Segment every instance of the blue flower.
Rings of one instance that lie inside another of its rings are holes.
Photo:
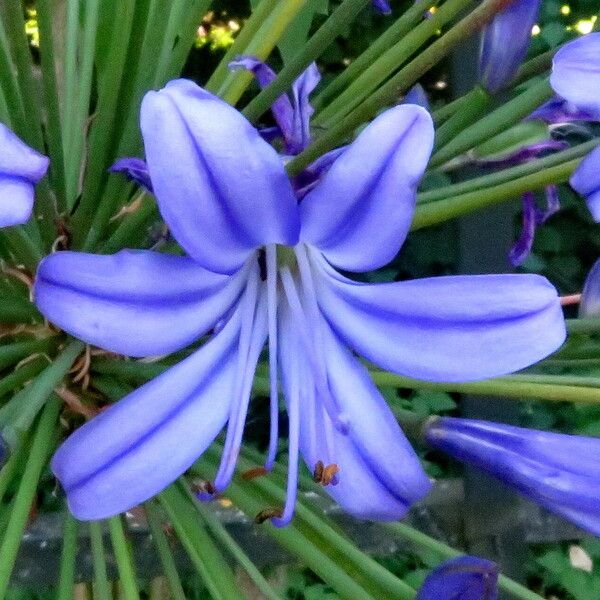
[[[499,572],[497,565],[490,561],[476,557],[468,556],[460,556],[460,557],[443,562],[428,575],[414,600],[498,600],[498,590],[497,583]]]
[[[484,29],[479,60],[479,79],[482,85],[491,93],[496,93],[511,82],[526,55],[531,37],[531,30],[537,19],[541,0],[515,0],[499,13],[493,19]]]
[[[33,209],[35,184],[37,184],[47,172],[49,162],[48,158],[40,154],[28,146],[21,140],[5,125],[0,124],[0,227],[14,226],[25,223],[29,218]]]
[[[279,155],[237,110],[187,80],[177,80],[144,98],[140,117],[148,169],[161,214],[187,257],[137,250],[106,256],[59,251],[41,262],[35,285],[35,301],[45,317],[76,337],[106,349],[131,356],[161,355],[179,350],[212,331],[212,337],[186,359],[132,393],[74,433],[55,454],[52,467],[65,488],[71,510],[79,519],[98,519],[124,511],[159,492],[194,463],[227,423],[225,449],[213,487],[223,491],[232,477],[241,443],[256,364],[267,338],[271,379],[271,443],[265,466],[272,467],[277,445],[278,384],[280,378],[289,414],[289,463],[288,498],[279,525],[290,521],[294,508],[299,451],[311,470],[323,465],[339,472],[325,488],[347,511],[362,518],[399,519],[431,485],[391,412],[354,352],[394,372],[434,381],[465,381],[509,373],[539,360],[560,346],[566,333],[556,290],[542,277],[529,275],[449,277],[376,285],[357,283],[337,271],[369,271],[383,266],[397,254],[410,228],[417,186],[430,156],[434,134],[431,118],[424,109],[411,105],[396,106],[376,118],[337,158],[299,202]]]
[[[600,259],[595,262],[587,276],[583,288],[579,308],[579,317],[600,317]]]
[[[372,0],[372,4],[375,9],[379,12],[385,15],[390,15],[392,12],[390,4],[387,0]]]
[[[429,445],[483,470],[511,486],[531,500],[572,521],[584,529],[598,535],[600,534],[600,506],[597,501],[600,490],[600,439],[539,431],[482,421],[444,417],[434,419],[426,426],[425,435]]]
[[[581,196],[585,197],[587,206],[595,221],[600,223],[600,148],[596,148],[586,156],[578,166],[570,179],[570,184]]]

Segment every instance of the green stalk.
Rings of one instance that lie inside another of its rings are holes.
[[[411,229],[415,230],[440,223],[465,214],[505,201],[514,199],[526,192],[541,189],[550,184],[562,183],[567,181],[582,160],[578,159],[568,161],[532,174],[487,188],[473,191],[453,197],[418,205],[412,224]]]
[[[600,333],[600,317],[594,317],[592,318],[566,319],[566,323],[569,334],[596,334]]]
[[[76,93],[76,85],[77,52],[79,32],[79,14],[80,0],[66,0],[66,11],[65,54],[64,79],[62,124],[63,128],[63,142],[65,146],[65,150],[68,152],[67,144],[70,144],[73,137],[73,127],[76,103],[75,99]],[[65,155],[63,160],[67,160]]]
[[[552,402],[569,402],[594,405],[600,403],[600,389],[596,387],[591,387],[537,383],[528,375],[526,380],[514,378],[517,376],[509,376],[474,382],[462,383],[444,383],[421,381],[387,372],[370,370],[370,374],[373,381],[377,386],[443,391],[520,400],[540,400]]]
[[[84,347],[83,343],[79,341],[73,341],[66,347],[53,363],[49,366],[26,387],[15,395],[7,404],[0,409],[0,417],[1,435],[7,445],[11,448],[15,448],[23,438],[38,413],[47,401],[54,389],[60,382]]]
[[[287,165],[287,171],[292,176],[297,175],[317,158],[352,135],[356,128],[375,115],[381,109],[395,102],[399,96],[411,87],[422,75],[433,67],[466,38],[480,29],[498,12],[510,4],[511,0],[484,0],[473,11],[432,44],[391,78],[350,114],[345,117]]]
[[[252,122],[256,122],[271,106],[280,95],[290,89],[293,83],[302,72],[333,43],[337,36],[350,24],[369,2],[369,0],[344,0],[329,17],[313,36],[307,41],[290,62],[285,65],[273,82],[259,93],[243,110],[243,114]]]
[[[8,246],[19,262],[23,263],[31,273],[35,272],[38,264],[43,257],[41,250],[32,240],[28,234],[24,226],[15,226],[2,229],[1,236],[6,241]],[[35,223],[31,219],[28,223]]]
[[[32,132],[28,130],[26,113],[21,92],[16,76],[16,68],[13,62],[8,41],[2,20],[0,18],[0,84],[6,104],[9,108],[10,122],[9,124],[14,131],[27,142],[31,145],[35,145],[35,141],[32,137]]]
[[[204,87],[212,93],[216,93],[224,83],[229,74],[229,64],[236,56],[240,55],[247,54],[246,49],[248,45],[254,38],[263,24],[268,18],[280,1],[281,0],[261,0],[257,7],[255,8],[230,47],[225,54],[207,82]]]
[[[308,0],[279,0],[275,8],[261,26],[246,48],[244,52],[262,60],[266,60],[292,21],[306,4]],[[233,105],[237,103],[253,78],[251,72],[239,70],[228,75],[218,91],[218,95],[225,101]]]
[[[444,199],[452,198],[465,193],[490,187],[516,179],[520,177],[542,171],[547,168],[559,165],[573,159],[583,157],[600,144],[600,138],[596,138],[588,142],[576,146],[527,163],[498,171],[465,181],[418,194],[417,203],[422,204]]]
[[[556,52],[562,45],[551,49],[533,58],[521,65],[512,83],[513,86],[517,86],[531,78],[544,73],[548,71],[552,64],[552,60]]]
[[[110,585],[107,574],[106,559],[103,539],[102,526],[100,521],[91,521],[89,525],[90,540],[94,570],[94,596],[96,600],[111,600]]]
[[[382,526],[415,546],[429,550],[441,558],[440,562],[463,555],[464,554],[403,523],[397,522],[393,523],[385,523]],[[537,594],[511,579],[501,574],[498,580],[500,589],[504,590],[514,598],[521,600],[543,600],[543,598]]]
[[[0,369],[4,369],[17,363],[21,360],[31,355],[41,353],[47,353],[57,344],[56,336],[51,336],[41,339],[37,339],[11,343],[0,347]]]
[[[3,292],[0,296],[0,322],[5,324],[10,323],[28,323],[41,320],[41,316],[36,307],[23,295],[9,294]]]
[[[441,28],[451,21],[462,11],[473,4],[473,0],[447,0],[438,11],[434,13],[432,17],[423,21],[384,53],[355,79],[349,86],[317,115],[312,121],[315,126],[330,127],[339,122],[370,95],[402,65],[433,37],[438,33]]]
[[[192,493],[184,480],[180,479],[179,483],[192,502],[195,508],[217,541],[221,543],[246,572],[265,600],[282,600],[282,596],[276,593],[260,572],[253,562],[227,531],[219,519],[214,516]]]
[[[21,475],[24,469],[26,460],[31,449],[30,436],[31,432],[28,432],[24,439],[15,452],[10,456],[8,460],[0,470],[0,505],[9,487],[13,481],[15,475]]]
[[[139,594],[137,586],[136,577],[129,547],[123,529],[122,521],[120,516],[114,516],[108,520],[108,524],[113,548],[123,592],[122,596],[126,600],[139,600]]]
[[[22,535],[26,525],[30,509],[36,493],[39,479],[43,468],[53,447],[56,435],[56,425],[61,404],[57,397],[53,396],[51,400],[47,403],[38,422],[31,449],[12,507],[8,522],[0,548],[0,597],[4,598],[8,589],[10,578],[21,542]]]
[[[434,153],[430,161],[430,168],[439,166],[507,129],[527,116],[553,95],[553,91],[547,79],[543,79],[477,122],[461,132],[444,146]]]
[[[477,86],[464,96],[465,105],[461,105],[461,109],[449,117],[435,132],[435,148],[442,147],[482,116],[487,110],[491,102],[492,98],[485,89],[480,86]]]
[[[59,580],[56,599],[59,600],[73,600],[73,590],[75,578],[75,564],[77,553],[77,534],[78,524],[71,514],[67,513],[64,523],[63,532],[63,542],[60,566]]]
[[[48,365],[48,361],[45,357],[41,356],[29,361],[13,372],[0,380],[0,397],[14,390],[42,371],[44,367]]]
[[[468,102],[468,95],[471,91],[445,104],[441,107],[433,112],[431,115],[435,123],[439,124],[445,121],[457,112],[465,107]]]
[[[153,502],[145,502],[144,508],[152,535],[152,539],[156,547],[164,574],[167,580],[174,600],[187,600],[182,587],[178,572],[169,543],[162,529],[162,523],[158,511]]]
[[[338,95],[367,69],[383,54],[412,30],[423,18],[424,9],[423,5],[417,2],[398,18],[386,31],[370,44],[364,52],[351,62],[349,66],[310,101],[317,112]],[[438,0],[429,3],[428,7],[437,6]]]

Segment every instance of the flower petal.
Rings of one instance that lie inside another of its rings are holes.
[[[139,158],[133,157],[126,157],[118,160],[110,167],[109,171],[116,173],[124,173],[129,180],[136,183],[150,193],[153,193],[152,183],[149,174],[147,165],[145,161]]]
[[[52,469],[65,489],[70,510],[79,520],[92,520],[106,518],[134,507],[162,490],[188,468],[218,435],[228,418],[232,399],[240,320],[237,312],[222,331],[188,358],[130,394],[71,435],[56,452],[52,462]]]
[[[600,65],[598,58],[600,54],[600,33],[591,33],[574,40],[558,50],[554,57],[550,82],[555,92],[581,109],[595,112],[600,109]]]
[[[595,149],[584,158],[571,177],[570,184],[578,193],[586,198],[587,205],[595,221],[600,223],[600,147]]]
[[[282,163],[275,150],[262,139],[255,128],[234,108],[189,81],[175,79],[159,92],[149,92],[142,103],[141,122],[148,167],[160,210],[175,237],[190,256],[212,271],[231,273],[239,268],[255,248],[271,243],[294,245],[297,240],[299,225],[296,200]]]
[[[408,232],[413,215],[417,186],[428,162],[432,147],[434,131],[431,118],[426,110],[414,105],[402,105],[388,110],[373,121],[339,157],[320,182],[303,200],[300,206],[302,227],[300,239],[319,248],[332,263],[341,268],[352,271],[365,271],[377,268],[387,263],[396,255]]]
[[[189,258],[146,251],[122,251],[114,255],[106,256],[72,252],[59,252],[44,259],[39,267],[34,290],[36,304],[46,318],[74,336],[104,349],[132,356],[146,356],[170,353],[186,346],[197,339],[213,326],[230,308],[239,296],[247,275],[245,269],[233,276],[215,274],[202,268]]]
[[[447,382],[477,380],[513,372],[540,360],[558,348],[565,339],[565,324],[556,291],[545,278],[535,275],[490,275],[443,277],[383,284],[362,284],[348,280],[336,272],[314,251],[310,253],[315,267],[319,303],[323,312],[338,335],[354,350],[385,369],[418,379]]]
[[[301,394],[302,409],[300,413],[300,448],[305,461],[310,469],[314,469],[319,460],[326,464],[336,464],[340,469],[337,482],[326,486],[326,491],[349,513],[360,518],[383,520],[395,520],[404,516],[412,503],[422,498],[429,490],[430,484],[412,448],[404,436],[389,408],[369,378],[366,371],[339,342],[322,321],[330,389],[335,401],[348,419],[349,431],[345,434],[334,426],[323,402],[315,392],[314,380],[306,361],[300,361],[300,379],[303,383]],[[288,397],[293,378],[294,358],[298,353],[300,345],[294,322],[284,309],[280,330],[281,334],[280,355],[284,389]]]
[[[579,317],[600,317],[600,259],[595,262],[587,276],[584,285],[579,310]]]
[[[460,556],[460,557],[446,561],[437,566],[427,577],[415,600],[440,600],[444,598],[455,600],[496,600],[498,596],[497,582],[499,573],[498,566],[493,562],[473,556]]]

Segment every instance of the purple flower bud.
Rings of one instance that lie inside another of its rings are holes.
[[[555,92],[579,108],[596,114],[600,109],[600,33],[592,33],[574,40],[560,49],[554,57],[550,82]]]
[[[600,534],[600,506],[597,499],[600,492],[600,439],[533,430],[483,421],[444,417],[432,420],[426,428],[425,434],[428,445],[447,453],[457,459],[477,467],[513,487],[522,494],[549,510],[559,514],[595,535]]]
[[[526,120],[533,120],[538,119],[548,124],[560,124],[581,121],[600,121],[600,107],[596,110],[582,110],[567,100],[557,97],[550,100],[534,111]]]
[[[30,217],[34,201],[34,187],[46,173],[49,163],[49,159],[28,146],[7,127],[0,123],[0,227],[6,227],[25,223]]]
[[[116,173],[124,173],[128,179],[135,182],[150,193],[153,193],[152,183],[150,177],[146,163],[144,160],[133,157],[131,158],[123,158],[118,160],[110,167],[109,171]]]
[[[479,78],[482,85],[491,93],[496,93],[511,81],[526,55],[531,36],[531,30],[538,16],[540,0],[515,0],[505,9],[499,13],[495,17],[485,29],[483,35],[479,63]]]
[[[579,309],[579,317],[600,317],[600,258],[593,266],[586,278],[583,289]]]
[[[431,571],[419,591],[415,600],[439,600],[444,598],[458,600],[496,600],[498,596],[497,583],[499,570],[496,564],[490,561],[476,557],[468,556],[462,556],[444,562]]]
[[[428,98],[426,92],[421,84],[416,84],[409,90],[404,99],[404,104],[414,104],[422,107],[429,111],[430,107]]]
[[[372,4],[375,9],[382,14],[386,15],[390,15],[392,11],[389,2],[386,0],[372,0]]]
[[[573,174],[570,179],[570,184],[578,193],[586,198],[587,206],[596,222],[600,222],[600,147],[589,153],[579,165]]]

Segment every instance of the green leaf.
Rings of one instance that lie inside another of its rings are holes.
[[[288,28],[285,35],[281,39],[278,45],[279,50],[283,59],[284,63],[289,62],[308,39],[309,34],[314,17],[318,14],[327,15],[329,0],[309,0],[306,6],[298,15]]]

